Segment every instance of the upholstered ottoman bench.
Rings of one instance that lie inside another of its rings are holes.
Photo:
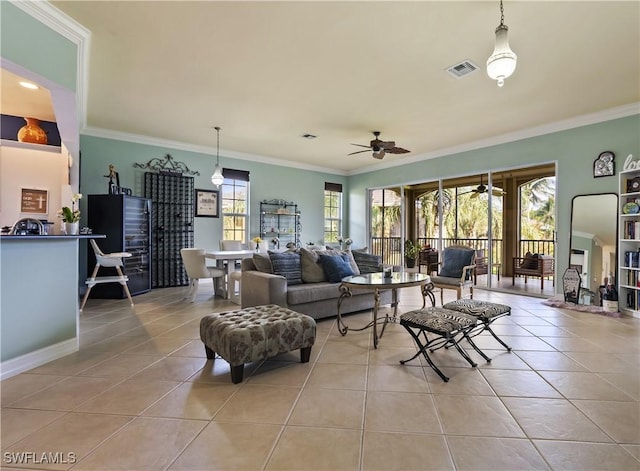
[[[433,362],[428,353],[444,347],[454,346],[463,358],[473,367],[478,366],[459,345],[459,341],[465,338],[469,340],[468,333],[476,327],[478,321],[476,317],[456,311],[439,307],[427,307],[401,314],[400,323],[412,336],[418,348],[418,352],[412,357],[407,360],[400,361],[401,364],[405,364],[422,354],[429,365],[446,383],[449,379]],[[473,348],[486,359],[484,354],[471,340],[470,343]]]
[[[309,361],[311,349],[315,341],[316,331],[316,322],[312,317],[292,311],[277,305],[262,305],[208,315],[200,320],[200,337],[205,346],[205,351],[208,359],[214,359],[216,353],[230,364],[232,383],[239,383],[243,381],[244,364],[265,359],[283,353],[299,349],[302,364]]]
[[[486,329],[500,344],[504,346],[507,351],[511,351],[511,347],[499,338],[491,328],[490,324],[501,317],[511,315],[511,310],[510,306],[496,303],[492,303],[484,301],[465,299],[461,299],[447,303],[442,307],[452,310],[471,315],[477,318],[480,322],[479,328],[470,333],[468,337],[474,337],[480,334]]]

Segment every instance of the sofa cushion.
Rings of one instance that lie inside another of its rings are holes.
[[[353,251],[352,254],[361,274],[373,273],[382,271],[382,260],[381,256],[373,254],[366,253],[359,251]]]
[[[321,283],[295,285],[287,288],[287,303],[293,310],[295,305],[334,299],[337,307],[337,300],[340,294],[339,289],[340,283],[319,282]]]
[[[261,272],[268,273],[273,273],[273,268],[271,260],[268,254],[260,253],[254,253],[252,258],[256,269]]]
[[[328,280],[330,282],[336,283],[341,281],[343,277],[351,276],[355,274],[349,262],[349,258],[346,254],[338,255],[332,255],[320,254],[319,258]]]
[[[441,271],[437,274],[441,277],[461,278],[463,269],[466,266],[470,265],[475,254],[475,251],[471,249],[453,248],[446,248],[443,252],[443,261]]]
[[[539,254],[532,254],[531,252],[527,252],[525,255],[525,259],[521,262],[520,267],[520,268],[527,269],[534,269],[534,271],[537,267],[537,260],[539,256]]]
[[[280,252],[282,253],[268,251],[268,252],[273,268],[273,274],[284,276],[287,281],[287,285],[302,284],[300,254],[297,252]]]
[[[319,254],[327,254],[326,250],[322,250],[302,248],[300,249],[301,261],[302,282],[308,283],[327,282],[327,277],[323,268],[319,261]]]

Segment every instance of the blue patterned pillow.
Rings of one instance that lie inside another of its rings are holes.
[[[284,276],[286,279],[288,285],[302,284],[301,262],[300,255],[298,252],[289,251],[285,252],[273,252],[269,251],[268,253],[272,264],[274,274]]]
[[[475,251],[470,249],[446,248],[443,253],[442,269],[438,275],[442,277],[446,277],[461,278],[463,267],[471,264]]]
[[[343,277],[351,276],[355,274],[350,264],[348,255],[330,255],[320,254],[319,258],[328,280],[330,282],[336,283],[341,281]]]

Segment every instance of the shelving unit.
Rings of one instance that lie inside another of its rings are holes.
[[[188,284],[188,278],[186,274],[180,253],[180,248],[193,247],[194,241],[194,181],[192,177],[186,177],[179,174],[169,174],[146,172],[144,176],[144,195],[152,200],[152,240],[153,248],[152,283],[153,288],[184,286]]]
[[[640,191],[640,170],[620,171],[619,178],[619,230],[618,259],[619,309],[625,314],[640,318]]]
[[[260,237],[268,242],[271,248],[271,240],[277,237],[278,241],[277,248],[282,248],[286,247],[288,243],[293,243],[296,247],[300,247],[301,222],[300,221],[301,215],[297,203],[280,200],[263,200],[260,204]]]
[[[104,195],[88,195],[88,224],[96,234],[106,234],[106,239],[98,240],[98,244],[103,253],[128,252],[133,256],[124,258],[123,273],[129,277],[128,287],[132,295],[148,292],[151,288],[151,240],[150,236],[151,220],[151,203],[149,199],[135,196],[102,194]],[[119,283],[97,284],[90,292],[90,298],[126,298],[126,293]],[[91,273],[95,266],[96,260],[92,250],[88,250],[87,265],[87,273]],[[113,271],[112,275],[116,275],[115,269],[101,268],[98,276],[110,276],[109,270]]]

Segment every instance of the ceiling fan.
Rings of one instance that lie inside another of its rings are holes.
[[[481,175],[480,185],[474,189],[464,193],[460,193],[460,195],[469,193],[473,193],[470,198],[477,198],[481,194],[488,193],[488,187],[484,185],[483,180],[483,176]],[[507,195],[505,191],[498,187],[492,187],[492,196],[502,196]]]
[[[382,159],[386,153],[393,154],[402,154],[410,152],[409,150],[395,146],[395,141],[383,141],[379,139],[380,131],[372,131],[375,137],[368,146],[359,144],[351,144],[353,145],[367,148],[367,149],[350,153],[347,155],[352,155],[364,152],[373,151],[373,157],[377,159]]]

